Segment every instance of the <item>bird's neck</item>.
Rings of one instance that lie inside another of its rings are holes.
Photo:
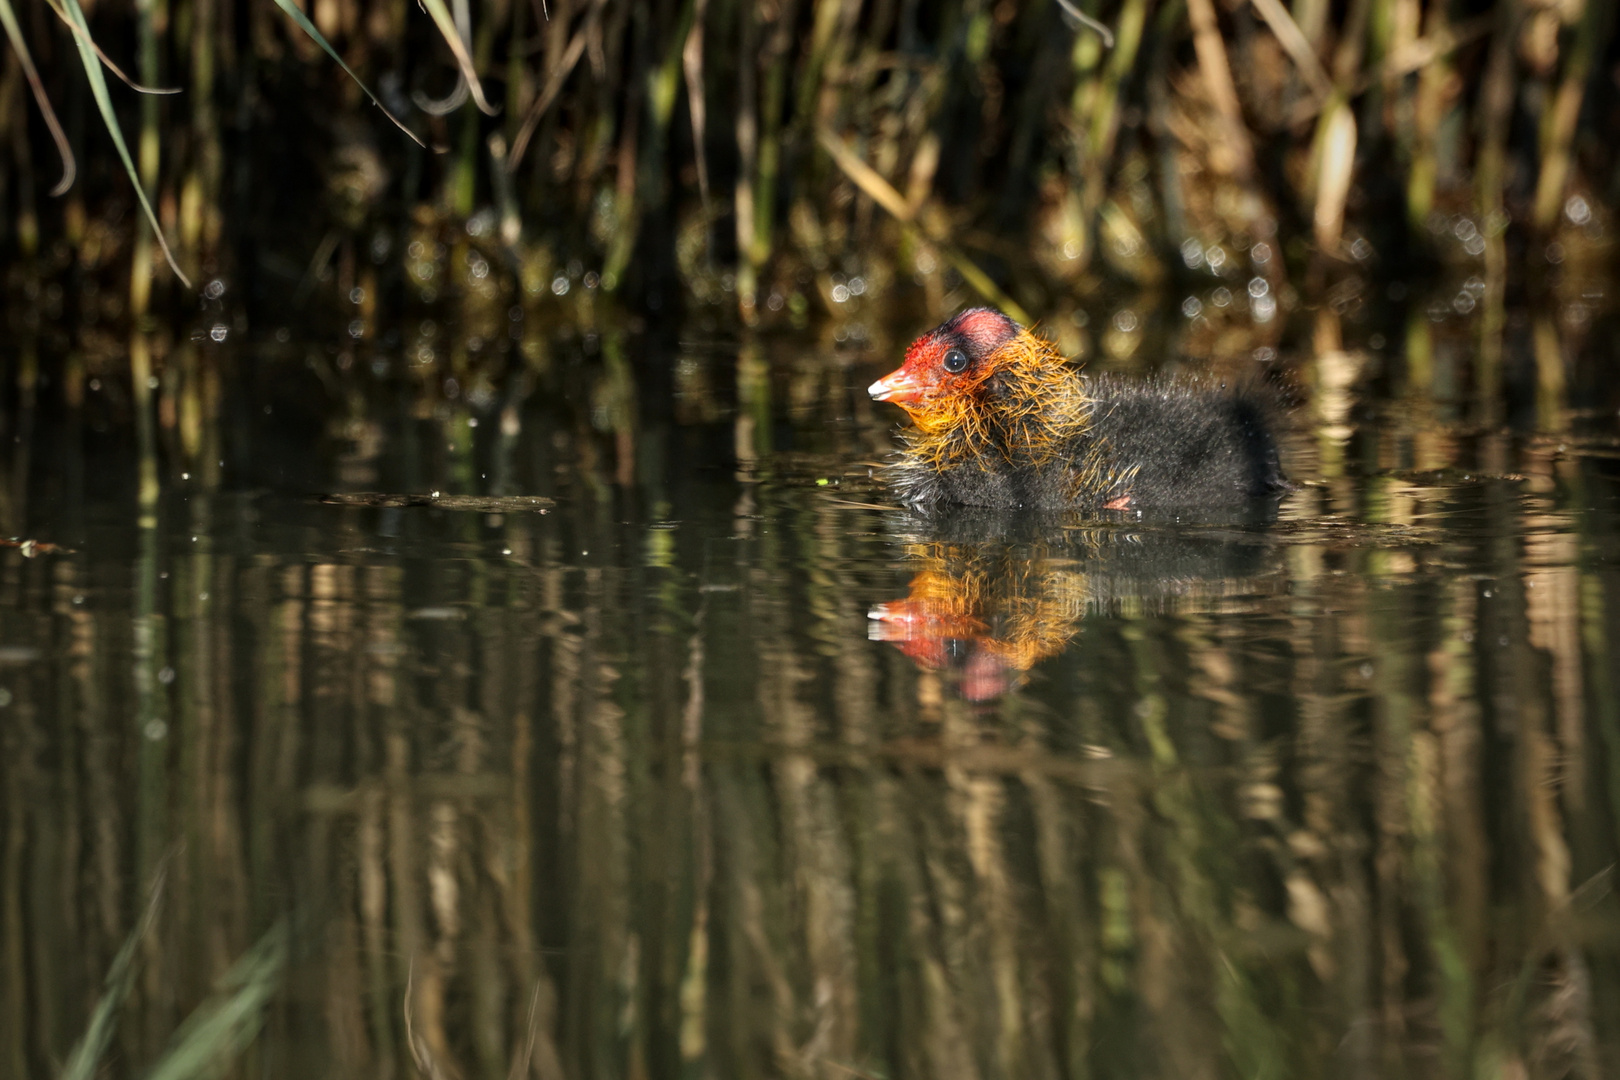
[[[993,354],[982,378],[964,392],[936,402],[934,407],[916,414],[909,441],[914,455],[933,468],[943,470],[963,465],[994,469],[999,466],[1039,469],[1050,462],[1073,456],[1091,424],[1091,410],[1086,381],[1050,344],[1023,331]]]
[[[1051,344],[1024,331],[1000,349],[995,358],[998,362],[981,389],[980,409],[985,419],[985,435],[1011,464],[1038,466],[1054,458],[1072,453],[1076,441],[1090,428],[1091,408],[1085,379]]]

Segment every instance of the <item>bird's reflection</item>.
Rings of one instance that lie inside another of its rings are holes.
[[[1174,521],[1100,520],[1058,515],[1010,515],[957,509],[949,518],[898,515],[892,527],[913,573],[907,597],[874,605],[869,614],[870,639],[892,643],[924,669],[945,673],[963,699],[987,703],[1015,688],[1035,665],[1062,652],[1080,631],[1084,618],[1124,610],[1194,609],[1216,597],[1249,590],[1274,566],[1274,545],[1263,526],[1272,511],[1271,505],[1250,509],[1225,521],[1186,526]]]

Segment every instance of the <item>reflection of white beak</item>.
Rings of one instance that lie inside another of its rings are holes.
[[[908,611],[908,605],[901,603],[892,605],[880,602],[868,610],[868,639],[874,641],[904,642],[910,640],[915,620]]]

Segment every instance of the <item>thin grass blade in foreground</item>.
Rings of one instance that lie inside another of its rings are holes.
[[[1115,45],[1115,38],[1113,32],[1104,24],[1086,13],[1070,0],[1056,0],[1064,12],[1081,25],[1091,30],[1101,38],[1105,47],[1112,49]]]
[[[147,1080],[189,1080],[193,1077],[214,1075],[258,1036],[267,1004],[281,984],[289,950],[290,927],[286,917],[277,921],[232,967],[220,982],[218,991],[196,1008],[176,1032],[166,1053],[147,1074]]]
[[[384,105],[376,95],[347,64],[339,54],[303,12],[290,0],[275,0],[276,5],[322,48],[362,90],[375,105],[402,131],[420,146],[426,148],[426,144],[399,118]]]
[[[709,201],[709,185],[705,153],[706,131],[706,107],[704,91],[703,58],[704,23],[708,0],[696,0],[691,28],[688,33],[682,51],[682,62],[686,81],[696,169],[701,201],[707,214]]]
[[[104,984],[104,993],[97,1003],[85,1032],[71,1052],[61,1075],[61,1080],[92,1080],[97,1071],[100,1060],[116,1028],[118,1016],[133,984],[135,969],[134,961],[137,948],[156,919],[166,879],[167,861],[165,857],[154,877],[142,917],[128,935],[109,968]]]
[[[48,128],[56,144],[63,163],[63,177],[50,194],[57,197],[66,192],[76,178],[76,162],[64,133],[54,113],[34,65],[23,35],[9,0],[0,0],[0,19],[12,44]]]
[[[423,5],[430,15],[454,55],[477,107],[487,115],[495,115],[498,111],[486,99],[471,56],[455,25],[453,18],[442,0],[422,0]]]
[[[506,165],[509,172],[515,172],[546,110],[559,93],[580,58],[584,55],[597,10],[593,8],[583,19],[571,39],[562,57],[553,70],[543,90],[536,98],[513,141]]]
[[[467,101],[469,85],[466,76],[458,69],[458,78],[455,86],[447,97],[436,101],[420,89],[412,92],[412,101],[418,108],[432,116],[447,116]],[[459,36],[464,42],[472,39],[470,7],[467,0],[454,0],[454,22]]]
[[[180,87],[151,87],[136,82],[126,73],[89,37],[85,35],[84,39],[95,52],[105,66],[127,86],[139,93],[158,95],[174,95],[182,92]],[[74,35],[80,36],[82,32],[69,16],[58,0],[45,1]]]
[[[134,187],[137,197],[172,271],[189,291],[193,284],[178,266],[150,203],[131,157],[113,108],[99,58],[90,43],[91,39],[83,11],[77,0],[65,0],[66,7],[76,30],[74,38],[100,113]]]

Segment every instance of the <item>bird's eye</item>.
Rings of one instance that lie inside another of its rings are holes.
[[[968,365],[968,357],[961,349],[953,348],[946,352],[942,362],[942,366],[946,372],[954,374],[963,372]]]

